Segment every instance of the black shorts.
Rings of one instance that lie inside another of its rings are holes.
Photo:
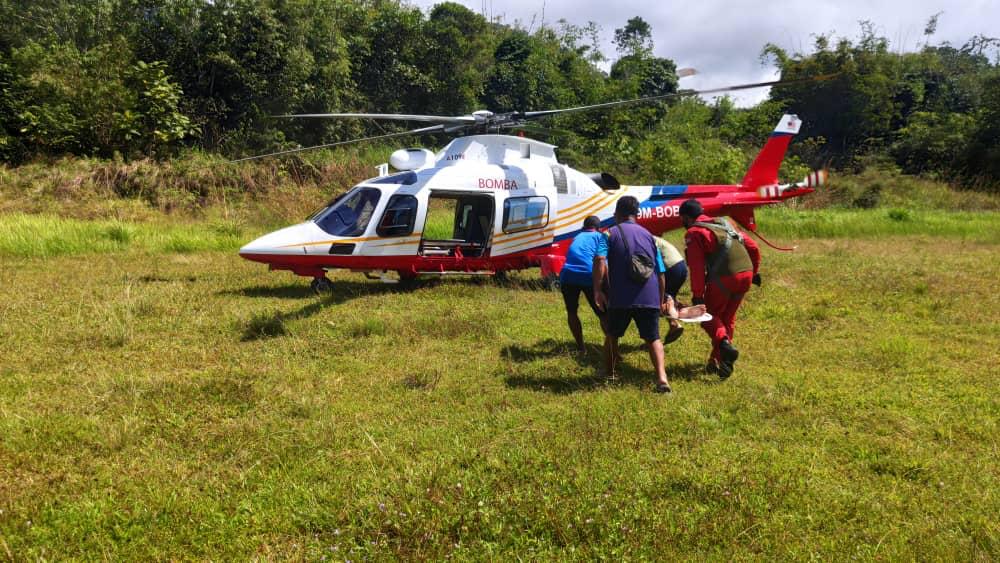
[[[625,309],[609,309],[608,327],[612,337],[619,338],[624,336],[630,323],[634,320],[640,336],[645,342],[651,342],[660,338],[659,324],[660,310],[655,308],[629,308]]]
[[[681,261],[668,269],[665,275],[665,293],[670,296],[675,300],[680,289],[684,284],[688,276],[688,272],[685,261]]]
[[[579,299],[580,293],[583,293],[588,303],[595,314],[599,317],[603,317],[604,313],[597,308],[592,287],[590,286],[582,286],[570,284],[561,284],[561,290],[567,312],[577,313],[579,306]]]

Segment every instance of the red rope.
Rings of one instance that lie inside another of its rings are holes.
[[[796,250],[798,246],[794,246],[789,248],[781,247],[777,246],[766,239],[761,233],[754,231],[748,231],[753,235],[757,237],[760,241],[764,243],[768,246],[776,250],[784,252],[792,252]]]

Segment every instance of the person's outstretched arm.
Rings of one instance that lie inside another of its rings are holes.
[[[595,302],[599,310],[606,311],[608,303],[608,298],[604,290],[605,285],[604,282],[607,276],[608,237],[600,237],[598,240],[598,246],[593,261],[592,283]]]
[[[689,229],[685,237],[685,256],[688,269],[692,297],[695,304],[702,303],[704,299],[706,280],[706,250],[711,241],[708,239],[710,232],[704,229]]]

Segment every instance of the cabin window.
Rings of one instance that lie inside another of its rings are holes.
[[[506,199],[504,203],[503,224],[503,232],[509,233],[544,227],[548,222],[548,198],[537,197],[518,197]]]
[[[418,203],[416,198],[411,195],[395,195],[390,198],[377,229],[377,234],[382,237],[396,237],[410,235],[413,231]]]
[[[380,190],[373,188],[355,188],[349,192],[325,210],[316,215],[314,220],[320,228],[330,235],[354,237],[363,235],[371,220],[372,215],[378,204],[381,194]]]

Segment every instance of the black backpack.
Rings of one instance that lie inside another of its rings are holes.
[[[629,257],[628,276],[634,283],[643,284],[650,278],[654,270],[654,262],[652,258],[642,253],[632,254],[628,244],[626,236],[619,223],[617,226]]]

